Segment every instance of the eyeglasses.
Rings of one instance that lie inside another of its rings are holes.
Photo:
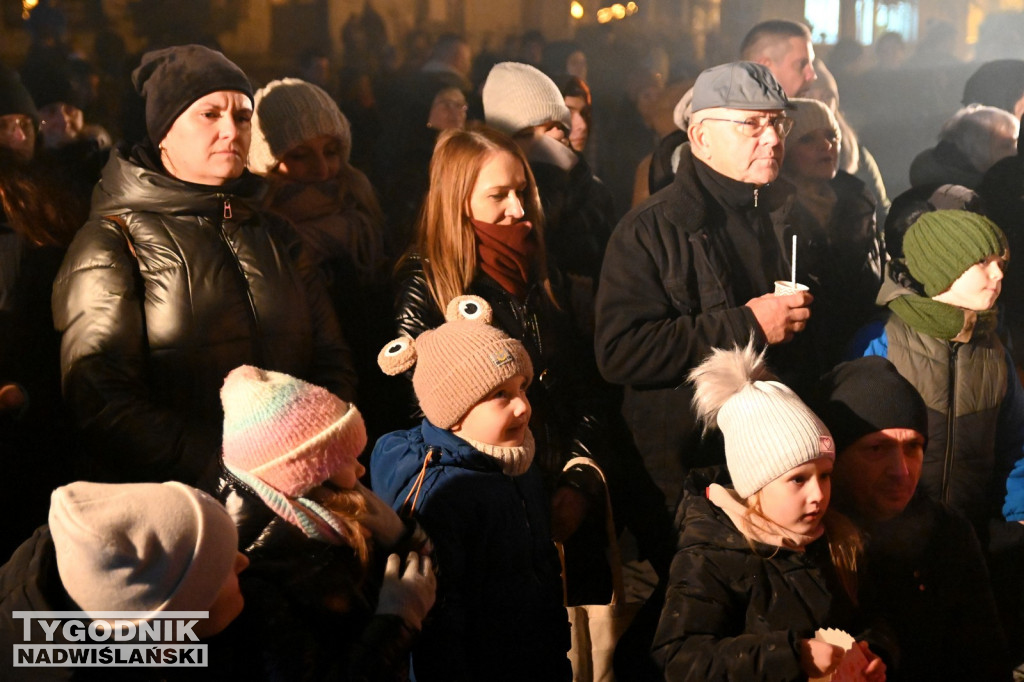
[[[753,138],[760,137],[770,124],[781,139],[786,138],[793,128],[794,119],[783,116],[776,116],[762,115],[742,120],[738,120],[710,117],[702,119],[700,123],[707,121],[716,121],[733,123],[739,125],[739,130],[743,135]]]

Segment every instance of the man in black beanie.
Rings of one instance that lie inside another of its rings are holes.
[[[887,661],[887,678],[890,682],[904,680],[1010,680],[1010,666],[983,555],[972,526],[964,517],[917,492],[927,437],[926,405],[912,384],[884,357],[868,356],[841,364],[822,378],[811,404],[834,436],[837,455],[833,475],[833,507],[852,519],[864,535],[864,562],[858,562],[858,601],[870,620],[890,625],[896,640]]]

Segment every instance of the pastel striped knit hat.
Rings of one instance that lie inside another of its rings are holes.
[[[532,362],[523,344],[490,324],[492,309],[485,300],[477,296],[467,295],[454,298],[447,307],[445,323],[434,329],[423,332],[417,339],[399,338],[386,345],[378,356],[378,364],[386,374],[395,375],[414,367],[413,387],[423,413],[432,424],[443,429],[450,429],[477,403],[503,382],[517,375],[523,375],[529,383],[533,376]]]
[[[224,382],[220,394],[224,411],[223,458],[225,464],[249,473],[289,498],[301,496],[331,477],[346,460],[357,458],[366,445],[367,439],[363,418],[354,405],[347,403],[326,390],[286,374],[241,365],[230,372]]]

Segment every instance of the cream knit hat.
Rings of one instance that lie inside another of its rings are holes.
[[[788,139],[792,141],[796,141],[809,132],[819,129],[830,129],[835,133],[837,142],[841,140],[841,132],[838,123],[829,107],[819,100],[806,98],[791,98],[789,102],[797,107],[788,114],[795,121]]]
[[[689,374],[689,378],[696,388],[693,402],[698,418],[704,422],[705,431],[718,426],[724,437],[726,462],[736,493],[743,498],[748,497],[791,469],[821,457],[835,458],[835,448],[831,434],[819,418],[785,385],[777,381],[764,365],[764,352],[756,353],[752,339],[746,347],[729,350],[717,349]]]
[[[512,136],[524,129],[554,121],[562,124],[567,131],[571,128],[571,114],[557,85],[541,71],[530,65],[514,62],[503,62],[495,65],[490,71],[482,89],[482,98],[486,124]]]
[[[248,162],[249,167],[254,173],[265,175],[276,167],[285,153],[299,144],[321,135],[329,135],[341,139],[346,163],[351,145],[351,135],[349,122],[329,95],[319,87],[296,78],[286,78],[270,82],[256,93],[251,127],[252,136]]]
[[[478,402],[500,384],[517,375],[523,375],[529,383],[533,376],[532,362],[523,344],[490,324],[492,311],[488,303],[479,297],[466,295],[454,298],[447,307],[445,323],[435,329],[423,332],[417,339],[399,338],[386,345],[378,357],[378,363],[386,374],[395,375],[414,367],[413,384],[420,406],[428,420],[439,428],[448,429],[455,424]]]
[[[206,493],[178,482],[118,484],[75,482],[52,491],[48,523],[54,544],[59,575],[66,592],[81,609],[88,612],[121,610],[150,612],[208,610],[234,566],[238,541],[236,527],[224,507]]]

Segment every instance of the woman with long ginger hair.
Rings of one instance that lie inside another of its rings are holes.
[[[605,466],[610,456],[605,422],[612,402],[598,376],[588,346],[576,332],[568,299],[562,295],[555,268],[549,268],[544,243],[543,216],[536,184],[525,157],[511,138],[488,127],[442,132],[431,162],[430,188],[422,208],[415,243],[397,268],[398,290],[397,322],[400,333],[413,337],[444,322],[443,303],[465,293],[483,297],[493,309],[493,324],[523,343],[531,358],[537,378],[526,391],[534,410],[529,425],[536,438],[536,459],[553,492],[552,529],[555,539],[573,538],[567,547],[571,604],[577,594],[606,600],[610,585],[592,567],[604,565],[602,560],[587,562],[588,575],[574,575],[572,558],[576,551],[590,552],[601,543],[601,523],[582,522],[603,493],[582,471],[559,477],[565,462],[576,456],[593,457]]]

